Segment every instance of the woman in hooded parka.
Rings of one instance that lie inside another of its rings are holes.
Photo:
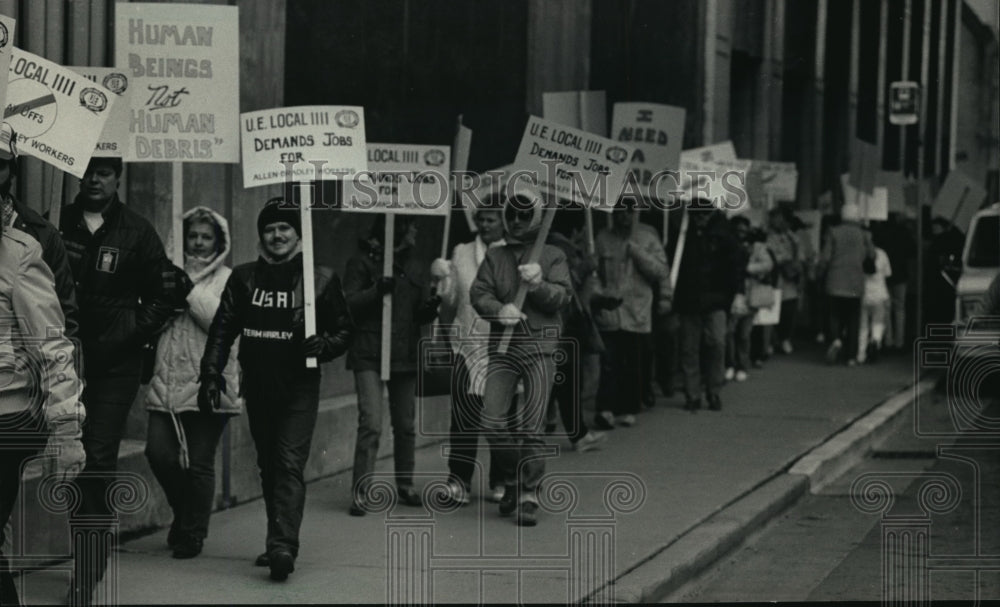
[[[206,207],[197,207],[186,212],[183,222],[185,269],[194,286],[187,298],[188,308],[171,322],[159,338],[153,376],[146,400],[149,413],[146,455],[157,479],[165,493],[174,516],[167,539],[174,558],[191,558],[200,554],[207,531],[215,493],[215,452],[229,417],[241,413],[242,405],[238,388],[239,367],[236,361],[237,348],[233,348],[224,374],[227,385],[218,409],[202,411],[198,406],[199,367],[210,327],[231,270],[223,264],[230,251],[228,223],[224,217]]]

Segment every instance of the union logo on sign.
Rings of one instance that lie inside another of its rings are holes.
[[[427,165],[436,167],[445,163],[445,155],[443,151],[434,149],[425,153],[424,160]]]
[[[335,115],[335,121],[341,128],[355,128],[360,122],[360,118],[357,112],[350,110],[342,110]]]
[[[128,87],[128,79],[124,74],[115,72],[105,76],[102,83],[104,87],[110,90],[118,95],[122,95]]]
[[[9,33],[8,29],[4,23],[0,22],[0,49],[5,48],[9,42]]]
[[[606,153],[606,158],[611,161],[620,164],[625,161],[628,157],[628,152],[623,148],[615,146],[608,149]]]
[[[89,87],[83,90],[80,95],[80,104],[87,109],[95,113],[99,113],[107,108],[108,102],[106,95],[96,88]]]

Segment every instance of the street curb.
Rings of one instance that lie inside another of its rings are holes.
[[[896,421],[905,420],[901,414],[917,399],[934,389],[934,380],[927,379],[897,393],[838,433],[797,460],[788,470],[788,474],[801,474],[809,479],[811,492],[815,493],[856,464],[869,452],[873,446],[897,428]]]
[[[615,601],[622,603],[647,603],[659,601],[692,580],[807,493],[817,491],[856,463],[906,418],[902,414],[916,399],[933,389],[934,380],[926,380],[898,392],[793,462],[787,470],[778,472],[725,507],[680,535],[658,552],[613,582]]]

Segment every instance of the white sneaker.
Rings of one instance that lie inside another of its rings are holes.
[[[577,442],[572,445],[572,450],[579,452],[584,452],[599,449],[601,443],[605,442],[607,438],[606,434],[602,432],[589,431],[585,436],[580,438]]]
[[[789,340],[784,340],[781,345],[782,350],[785,354],[789,354],[793,353],[793,346]]]
[[[826,342],[824,333],[818,333],[816,336],[815,341],[818,344],[822,344]]]
[[[746,371],[740,370],[735,373],[735,380],[738,382],[743,382],[747,380],[748,379],[748,375]]]
[[[735,369],[731,367],[728,367],[725,371],[725,378],[727,381],[731,381],[734,379]]]
[[[630,414],[625,414],[627,415],[617,416],[615,419],[616,425],[620,425],[626,427],[630,427],[636,424],[636,419],[634,415]]]
[[[501,485],[499,486],[491,487],[489,491],[486,496],[486,500],[492,503],[499,503],[504,496],[505,492],[505,488]]]

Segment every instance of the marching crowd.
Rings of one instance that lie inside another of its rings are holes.
[[[452,408],[447,490],[440,498],[456,504],[469,503],[480,437],[489,444],[488,496],[521,526],[535,526],[546,445],[560,420],[574,451],[598,450],[613,427],[636,425],[641,410],[653,404],[655,383],[669,397],[679,376],[687,410],[721,410],[724,383],[745,380],[775,352],[792,353],[800,303],[807,301],[814,336],[828,344],[828,360],[849,365],[873,361],[884,349],[904,347],[906,266],[914,244],[896,218],[870,231],[861,224],[858,207],[848,202],[816,248],[799,218],[785,206],[770,211],[765,226],[755,226],[743,215],[728,217],[705,198],[690,199],[662,235],[634,197],[619,200],[609,222],[589,244],[583,212],[567,209],[548,213],[545,197],[527,187],[488,196],[475,210],[476,237],[455,247],[449,259],[424,260],[417,255],[418,221],[398,215],[394,242],[386,244],[381,216],[341,274],[320,265],[314,268],[316,335],[305,336],[300,211],[279,197],[266,202],[257,219],[259,258],[231,269],[225,265],[232,243],[226,218],[205,207],[192,208],[183,216],[184,267],[172,265],[154,228],[119,199],[120,159],[93,158],[74,201],[63,210],[58,230],[11,194],[17,159],[8,126],[0,130],[0,188],[3,228],[0,251],[1,372],[19,379],[0,388],[0,431],[21,447],[0,450],[0,521],[9,521],[24,463],[50,446],[54,470],[78,488],[82,500],[70,517],[105,516],[128,413],[143,381],[149,382],[146,457],[174,512],[167,541],[176,559],[197,557],[207,536],[215,483],[214,457],[227,421],[245,411],[256,452],[267,516],[265,550],[255,561],[283,581],[295,568],[306,489],[303,475],[317,418],[321,372],[305,360],[329,361],[344,355],[357,389],[358,417],[350,515],[366,515],[384,415],[383,388],[387,388],[398,504],[420,506],[423,492],[414,483],[416,399],[420,342],[431,324],[448,341],[456,361],[450,375]],[[110,545],[86,535],[78,551],[68,599],[87,604],[106,566]],[[390,378],[381,380],[382,297],[392,297]],[[0,604],[18,603],[7,561],[0,560]],[[580,399],[597,377],[595,415],[585,419]],[[763,310],[781,307],[775,325],[757,322]],[[393,247],[393,275],[382,275],[387,245]],[[37,386],[22,361],[37,360]],[[144,371],[143,352],[152,343],[155,355]],[[586,365],[599,359],[599,374]]]

